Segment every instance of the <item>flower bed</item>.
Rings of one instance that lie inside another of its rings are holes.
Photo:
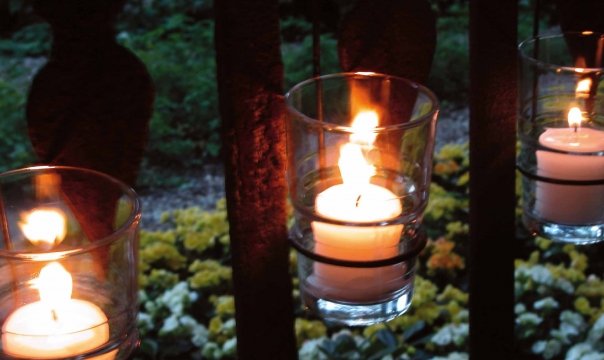
[[[300,359],[468,359],[468,286],[466,258],[468,239],[468,151],[465,145],[448,145],[436,155],[430,201],[425,218],[426,227],[430,238],[428,245],[420,257],[413,304],[407,313],[387,323],[361,328],[330,327],[300,310],[296,310],[296,330]],[[235,325],[230,262],[228,226],[224,201],[219,201],[214,211],[207,212],[196,208],[180,209],[164,214],[162,221],[170,226],[167,231],[141,232],[140,314],[139,327],[143,341],[137,359],[227,359],[236,357]],[[542,238],[532,239],[519,230],[515,277],[517,358],[574,359],[604,359],[604,296],[603,265],[593,260],[599,248],[556,244]],[[295,254],[291,253],[291,270],[295,274]],[[298,291],[294,289],[294,295],[299,305]],[[295,289],[298,279],[294,276]]]

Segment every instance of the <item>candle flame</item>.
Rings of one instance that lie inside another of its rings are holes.
[[[36,209],[22,216],[23,221],[20,222],[19,225],[26,238],[35,245],[44,245],[50,247],[59,243],[62,242],[66,235],[66,222],[65,217],[60,210],[52,209]]]
[[[577,107],[574,107],[569,110],[568,115],[568,123],[570,127],[574,127],[577,128],[581,126],[582,118],[582,114],[581,110]]]
[[[356,115],[351,125],[353,132],[350,136],[350,140],[352,143],[356,143],[369,146],[373,144],[377,136],[374,130],[378,125],[379,120],[376,111],[362,111]]]
[[[379,120],[376,111],[361,111],[355,117],[351,125],[353,131],[350,137],[350,142],[343,145],[340,149],[340,157],[338,163],[341,175],[344,183],[369,184],[371,176],[375,175],[375,167],[367,161],[363,150],[372,146],[377,136],[373,130],[377,127]]]
[[[51,262],[43,267],[40,272],[38,277],[34,281],[34,287],[38,289],[40,297],[40,301],[49,307],[56,314],[56,310],[62,306],[60,305],[68,304],[72,294],[72,276],[62,265],[57,262]]]

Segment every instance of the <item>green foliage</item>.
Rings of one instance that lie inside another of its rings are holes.
[[[0,171],[5,171],[13,168],[20,167],[33,161],[33,151],[27,135],[24,110],[25,98],[22,92],[13,85],[0,79],[0,139],[0,153],[2,153],[2,161],[0,161]]]
[[[126,28],[131,29],[139,29],[150,30],[162,26],[166,18],[176,14],[183,14],[197,18],[201,13],[212,10],[213,4],[213,0],[155,0],[151,1],[145,0],[129,0],[125,5],[123,11],[119,14],[118,27],[122,30]]]
[[[0,39],[0,55],[16,57],[18,58],[29,57],[45,56],[49,55],[51,42],[50,26],[45,23],[36,23],[25,27],[13,33],[9,39]]]
[[[405,314],[388,322],[363,328],[345,329],[324,323],[299,310],[295,328],[299,346],[299,357],[304,360],[327,359],[412,359],[468,360],[468,301],[465,253],[468,240],[467,181],[460,182],[468,173],[468,149],[466,145],[450,145],[443,148],[435,158],[434,171],[434,187],[425,219],[429,234],[434,234],[419,259],[412,306]],[[191,358],[230,359],[235,356],[235,313],[231,280],[228,229],[224,201],[220,201],[215,211],[205,212],[195,208],[171,211],[162,219],[172,226],[166,231],[141,233],[141,309],[139,327],[144,339],[137,359]],[[515,266],[516,329],[519,357],[536,356],[547,359],[599,359],[604,354],[604,281],[600,262],[590,262],[588,248],[557,244],[538,237],[525,240],[524,256],[518,259]],[[193,246],[186,246],[187,239],[196,239]],[[296,301],[300,302],[298,289],[293,291]]]
[[[197,208],[177,210],[164,214],[162,220],[172,226],[169,230],[152,232],[142,231],[140,257],[141,262],[139,275],[141,287],[139,299],[141,306],[138,321],[139,330],[143,338],[143,342],[137,355],[136,359],[167,359],[200,358],[202,353],[205,358],[222,359],[234,356],[236,341],[234,337],[234,304],[231,292],[231,270],[229,261],[228,238],[228,225],[226,218],[225,201],[220,201],[215,211],[205,212]],[[191,246],[191,237],[196,239]]]
[[[441,101],[448,102],[460,105],[466,103],[469,89],[469,13],[467,5],[462,6],[454,5],[448,11],[446,15],[442,14],[437,20],[437,44],[430,76],[428,82],[428,87],[435,92]]]
[[[168,17],[159,27],[141,34],[122,32],[117,37],[126,46],[132,49],[145,63],[155,82],[156,92],[155,110],[152,117],[150,138],[146,156],[146,166],[156,165],[174,168],[184,168],[201,165],[204,159],[216,157],[220,152],[219,131],[220,121],[218,117],[213,40],[213,24],[209,21],[196,22],[184,15],[179,14]]]
[[[298,83],[311,77],[313,73],[312,56],[312,35],[305,35],[301,42],[287,43],[282,44],[282,53],[285,72],[285,88],[288,90]],[[342,71],[340,70],[337,54],[337,40],[331,35],[324,35],[321,35],[321,70],[322,74],[328,74]]]
[[[465,0],[431,0],[434,9],[438,12],[437,25],[437,44],[430,76],[427,84],[429,88],[435,92],[440,100],[445,103],[451,103],[455,106],[463,106],[468,103],[469,76],[469,2]],[[520,1],[519,6],[518,33],[519,42],[532,36],[533,22],[533,13],[534,1]],[[541,2],[542,11],[540,25],[541,32],[552,26],[555,15],[553,3]]]

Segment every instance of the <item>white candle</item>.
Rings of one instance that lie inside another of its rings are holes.
[[[546,148],[566,152],[560,153],[540,150],[536,152],[537,160],[537,175],[544,177],[561,180],[599,180],[604,179],[604,156],[591,155],[597,152],[604,151],[604,132],[594,129],[579,127],[583,116],[578,108],[572,108],[568,116],[570,128],[555,128],[547,129],[539,138],[540,145]],[[604,185],[567,185],[555,184],[538,181],[535,196],[535,212],[544,220],[560,224],[571,225],[581,225],[596,224],[604,222]]]
[[[351,142],[342,146],[340,151],[339,168],[344,182],[328,188],[319,194],[315,201],[315,212],[328,219],[350,223],[351,225],[339,225],[316,221],[311,224],[316,244],[315,251],[319,255],[340,260],[357,261],[370,261],[386,259],[397,255],[403,225],[367,226],[362,224],[383,222],[394,219],[402,213],[401,202],[397,195],[383,187],[369,182],[376,169],[366,161],[363,151],[365,147],[369,149],[375,138],[373,130],[377,125],[377,115],[373,112],[361,112],[355,119],[352,126],[354,130],[350,137]],[[400,264],[375,268],[353,268],[336,266],[317,262],[314,268],[314,275],[308,282],[317,296],[334,300],[343,301],[367,302],[378,301],[388,297],[390,292],[401,288],[405,271],[404,265]]]
[[[75,356],[95,349],[106,343],[109,339],[109,327],[106,315],[98,306],[88,301],[71,298],[72,282],[71,275],[60,264],[53,262],[43,267],[34,283],[40,294],[40,300],[20,307],[8,316],[2,328],[2,342],[3,352],[11,356],[34,359],[55,359]],[[98,360],[111,360],[115,358],[116,350],[112,352],[92,358]]]

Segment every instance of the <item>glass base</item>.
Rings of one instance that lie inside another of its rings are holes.
[[[134,352],[140,345],[140,339],[138,331],[136,327],[132,327],[127,333],[123,334],[121,338],[109,342],[96,352],[84,358],[84,359],[99,360],[124,360],[129,359]]]
[[[374,303],[349,303],[315,296],[312,291],[308,291],[304,283],[301,287],[301,295],[304,306],[328,323],[349,326],[366,326],[391,320],[401,315],[407,311],[411,304],[413,292],[413,281],[407,283],[404,287],[393,293],[391,297]]]
[[[604,241],[604,224],[570,225],[554,223],[541,219],[532,216],[525,211],[523,218],[523,221],[528,230],[550,240],[581,245],[598,243]]]

